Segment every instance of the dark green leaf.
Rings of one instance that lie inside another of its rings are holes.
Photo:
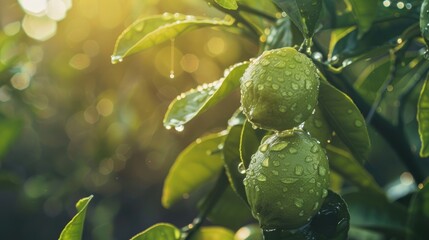
[[[420,15],[420,30],[423,38],[426,43],[426,45],[428,45],[429,39],[429,25],[428,27],[429,21],[429,0],[423,0],[423,2],[421,6]]]
[[[174,38],[183,33],[203,27],[209,27],[230,26],[232,25],[232,21],[223,20],[203,17],[198,17],[180,14],[176,13],[177,14],[164,13],[164,14],[136,20],[133,24],[126,28],[118,38],[116,42],[114,51],[112,57],[112,63],[122,62],[123,58],[132,54],[152,47],[166,41]]]
[[[428,227],[429,219],[429,184],[427,181],[423,187],[416,193],[414,195],[408,210],[408,216],[407,227],[411,230],[407,236],[407,240],[423,240],[427,238]]]
[[[172,225],[167,223],[159,223],[155,225],[154,225],[142,232],[132,237],[130,240],[153,240],[157,239],[168,240],[179,240],[181,236],[181,233],[179,229]]]
[[[235,191],[245,200],[247,199],[244,187],[243,181],[245,174],[239,172],[238,166],[241,162],[240,157],[240,138],[242,129],[242,125],[237,125],[230,128],[227,136],[224,143],[223,151],[226,171],[230,183],[234,191]]]
[[[84,221],[86,216],[87,206],[93,197],[91,194],[91,196],[84,198],[81,199],[77,202],[76,207],[78,212],[65,227],[61,233],[59,240],[78,240],[82,238],[82,234],[84,225]]]
[[[236,111],[231,117],[228,121],[228,126],[232,127],[238,125],[243,125],[247,118],[246,117],[240,109],[237,109]]]
[[[168,208],[185,194],[187,194],[201,186],[201,185],[217,176],[222,169],[223,163],[222,154],[220,154],[219,148],[223,143],[225,138],[226,132],[222,132],[220,133],[212,134],[198,139],[182,151],[171,168],[166,178],[163,189],[162,202],[164,207]]]
[[[356,27],[354,26],[349,26],[351,27],[338,28],[331,31],[330,35],[330,39],[328,51],[328,59],[331,59],[333,55],[333,53],[336,47],[338,48],[338,43],[348,35],[355,30],[356,30]]]
[[[193,240],[234,240],[234,233],[230,230],[225,228],[219,227],[203,227],[190,239]]]
[[[286,12],[291,19],[295,24],[301,31],[306,38],[311,38],[313,35],[317,25],[322,7],[322,0],[274,0],[273,2],[277,4],[282,10]]]
[[[276,7],[275,6],[272,1],[250,0],[239,0],[240,7],[242,8],[246,7],[250,9],[255,9],[262,12],[267,15],[274,17],[274,16],[277,11]],[[264,34],[264,30],[268,27],[271,26],[262,17],[255,14],[251,12],[248,12],[243,10],[239,12],[240,16],[244,18],[249,24],[255,28],[260,35]]]
[[[263,136],[266,132],[265,130],[255,129],[254,130],[250,122],[246,121],[243,126],[240,139],[240,158],[244,165],[246,169],[250,163],[251,159],[251,157],[257,150],[260,144],[260,142]]]
[[[235,0],[216,0],[214,1],[222,7],[226,9],[232,10],[236,10],[238,8],[237,1]]]
[[[22,180],[18,175],[13,173],[9,171],[0,171],[0,191],[11,190],[21,190],[22,182]]]
[[[349,151],[349,150],[338,138],[334,138],[332,142],[326,146],[327,153],[329,161],[329,165],[332,170],[336,172],[349,182],[362,189],[372,191],[376,193],[383,194],[383,192],[372,176],[353,156]]]
[[[344,200],[347,202],[351,218],[351,225],[360,228],[372,230],[383,233],[387,236],[393,236],[399,239],[404,239],[405,235],[408,230],[406,226],[407,210],[402,206],[396,203],[390,202],[384,197],[381,195],[370,192],[359,191],[361,192],[355,192],[343,195]]]
[[[248,62],[237,64],[225,71],[225,77],[219,80],[209,84],[205,84],[180,95],[170,104],[163,120],[165,128],[177,127],[175,128],[181,128],[185,124],[223,99],[240,85],[240,79],[248,65]]]
[[[224,192],[219,200],[212,209],[209,214],[208,218],[212,223],[233,229],[237,229],[247,223],[253,219],[251,212],[246,202],[235,193],[231,188],[227,188]]]
[[[286,17],[277,20],[276,24],[270,28],[270,31],[266,41],[265,50],[269,50],[292,46],[295,44],[299,44],[303,41],[302,36],[299,32],[299,30],[292,26],[290,19]]]
[[[358,24],[359,30],[359,38],[363,36],[371,27],[373,22],[375,19],[377,15],[377,10],[378,6],[377,1],[371,0],[348,0],[352,6],[352,11]]]
[[[345,94],[326,82],[321,82],[320,86],[319,101],[321,108],[328,120],[328,121],[336,133],[351,151],[358,161],[363,162],[367,159],[367,155],[370,149],[370,141],[365,121],[359,110],[350,98]]]
[[[1,116],[0,117],[0,160],[7,152],[20,132],[22,127],[22,122],[18,120],[7,119]]]
[[[420,151],[420,156],[423,157],[429,157],[429,74],[422,88],[418,102],[418,109],[417,114],[418,126],[420,138],[422,143]]]

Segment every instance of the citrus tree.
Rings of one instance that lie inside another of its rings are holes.
[[[429,67],[427,48],[429,37],[429,1],[351,0],[279,0],[267,1],[245,0],[206,0],[209,5],[225,13],[224,19],[168,13],[138,19],[118,36],[111,63],[123,62],[124,58],[175,38],[188,31],[207,27],[244,36],[257,44],[260,50],[258,56],[236,64],[226,69],[222,78],[180,94],[169,106],[163,122],[166,128],[182,131],[184,126],[234,92],[240,92],[241,106],[230,118],[224,131],[206,134],[187,147],[177,158],[165,180],[162,199],[163,206],[168,208],[187,195],[199,190],[201,200],[198,206],[199,212],[192,223],[182,228],[168,223],[159,223],[135,235],[132,239],[268,239],[325,239],[370,238],[424,239],[426,232],[424,228],[429,221],[429,192],[425,180],[427,174],[419,164],[429,156],[429,84],[427,78]],[[417,187],[411,197],[394,202],[365,167],[371,148],[372,131],[378,133],[392,148],[412,175]],[[92,196],[77,202],[78,213],[63,230],[60,239],[80,239],[87,207]],[[206,218],[213,224],[206,224]]]

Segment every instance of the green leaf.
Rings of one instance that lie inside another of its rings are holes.
[[[142,51],[174,38],[183,33],[203,27],[215,27],[230,26],[232,25],[232,21],[223,20],[211,18],[191,16],[176,13],[176,14],[165,13],[162,15],[158,15],[145,18],[141,18],[137,20],[123,31],[121,35],[117,39],[112,57],[112,63],[122,62],[123,58],[137,52]]]
[[[417,116],[418,124],[418,129],[420,137],[421,142],[422,144],[420,150],[420,156],[423,157],[429,157],[429,74],[423,86],[419,97],[418,104]]]
[[[225,228],[219,227],[203,227],[190,239],[193,240],[234,240],[234,233],[230,230]]]
[[[159,223],[155,225],[154,225],[142,232],[132,237],[130,240],[152,240],[156,239],[169,240],[179,240],[181,236],[181,233],[179,229],[172,225],[167,223]]]
[[[407,227],[411,230],[407,236],[407,240],[422,240],[427,238],[427,225],[429,222],[429,183],[427,180],[423,188],[416,193],[414,195],[408,210],[408,216]]]
[[[328,59],[331,59],[333,55],[335,48],[339,42],[356,29],[356,27],[354,26],[349,26],[351,27],[338,28],[331,31],[329,45],[328,55]]]
[[[352,11],[354,15],[358,25],[359,31],[359,38],[363,36],[371,27],[373,22],[375,19],[377,15],[377,11],[378,7],[377,1],[371,0],[348,0],[350,3],[352,7]]]
[[[180,128],[195,117],[202,113],[219,102],[223,99],[240,85],[240,79],[244,72],[248,66],[248,62],[240,63],[233,66],[229,69],[225,71],[225,77],[219,80],[209,84],[205,84],[180,95],[170,104],[163,121],[165,127],[169,128],[173,127]]]
[[[322,0],[273,0],[273,2],[277,4],[283,11],[285,11],[294,23],[301,31],[305,38],[311,38],[313,35],[316,29],[322,7]]]
[[[237,229],[245,224],[249,222],[253,219],[251,212],[246,202],[233,191],[232,188],[227,188],[224,192],[219,200],[211,210],[208,216],[208,218],[212,223],[233,229]]]
[[[420,15],[420,28],[421,34],[424,39],[424,40],[426,43],[426,45],[428,45],[429,39],[429,25],[428,27],[429,21],[429,0],[423,0],[423,2],[421,6]]]
[[[219,148],[223,143],[225,138],[226,132],[222,132],[220,133],[212,134],[198,139],[180,153],[170,170],[166,178],[163,189],[162,199],[162,203],[164,207],[168,208],[178,200],[181,199],[184,194],[188,194],[199,187],[206,182],[216,177],[221,170],[222,170],[223,164],[222,154],[220,154]]]
[[[239,172],[238,166],[241,162],[240,155],[240,138],[243,125],[237,125],[230,128],[227,136],[224,143],[223,151],[226,171],[230,184],[234,191],[241,196],[241,198],[245,200],[247,199],[243,182],[245,175]]]
[[[331,143],[326,146],[327,153],[329,161],[329,165],[332,170],[336,172],[351,183],[360,188],[365,190],[372,191],[376,193],[383,194],[382,190],[372,176],[353,156],[345,145],[338,138],[334,138]]]
[[[22,121],[10,119],[7,119],[1,116],[0,117],[0,161],[7,152],[14,141],[20,133],[21,131],[22,125]]]
[[[398,239],[404,239],[405,236],[408,229],[406,225],[407,211],[403,206],[396,203],[390,202],[386,198],[381,195],[370,192],[359,191],[361,192],[355,192],[343,195],[344,200],[347,202],[351,218],[351,225],[355,227],[362,228],[375,231],[380,232]]]
[[[293,45],[294,35],[293,35],[291,23],[289,18],[285,17],[277,20],[276,24],[270,28],[270,31],[266,41],[265,50],[268,50],[280,48],[291,46]]]
[[[81,239],[84,225],[84,221],[86,216],[87,206],[93,197],[91,194],[91,196],[84,198],[81,199],[77,202],[76,207],[78,212],[65,227],[61,233],[59,240],[77,240]]]
[[[216,3],[222,7],[226,9],[232,10],[236,10],[238,8],[237,1],[235,0],[215,0]]]
[[[267,15],[274,17],[277,10],[276,6],[274,5],[272,1],[250,0],[238,0],[239,3],[242,8],[248,7],[246,8],[251,9],[256,9]],[[249,23],[260,35],[264,34],[264,30],[271,25],[271,24],[267,22],[264,18],[255,14],[251,12],[243,11],[239,11],[239,15]]]
[[[240,158],[244,165],[246,169],[250,163],[251,159],[251,157],[257,150],[260,144],[262,138],[265,134],[266,132],[265,130],[257,129],[253,129],[253,128],[250,122],[246,121],[243,126],[240,139]]]
[[[319,102],[322,109],[330,124],[336,133],[351,151],[358,161],[363,162],[367,159],[367,156],[370,149],[370,141],[365,121],[359,110],[350,98],[345,94],[326,82],[320,82]]]

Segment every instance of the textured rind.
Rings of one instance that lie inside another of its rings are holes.
[[[257,152],[253,155],[245,176],[244,183],[247,197],[254,217],[259,220],[261,227],[266,229],[277,228],[295,229],[307,223],[319,210],[327,194],[327,190],[329,186],[329,169],[328,160],[325,152],[316,139],[301,131],[294,131],[284,136],[273,135],[263,141]]]
[[[287,47],[267,51],[251,62],[241,79],[241,102],[244,114],[253,125],[264,129],[281,131],[295,127],[299,125],[309,117],[317,104],[318,90],[320,82],[317,73],[317,69],[311,59],[293,48]]]

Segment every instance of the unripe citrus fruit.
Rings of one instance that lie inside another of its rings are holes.
[[[317,103],[319,80],[316,67],[310,59],[293,48],[287,47],[267,51],[251,62],[241,79],[241,102],[243,110],[249,121],[258,127],[270,130],[276,130],[280,131],[293,128],[304,122],[309,117]]]
[[[330,142],[332,138],[332,134],[333,130],[325,117],[319,106],[316,106],[314,111],[312,115],[304,122],[303,130],[308,132],[312,137],[318,140],[323,147],[325,147],[326,146],[328,142]]]
[[[329,179],[329,169],[327,157],[325,151],[316,140],[303,131],[296,130],[282,136],[274,135],[264,139],[257,152],[253,155],[250,163],[246,171],[246,175],[244,182],[247,197],[254,217],[259,220],[261,227],[265,229],[279,228],[294,229],[306,224],[318,211],[328,193]]]

